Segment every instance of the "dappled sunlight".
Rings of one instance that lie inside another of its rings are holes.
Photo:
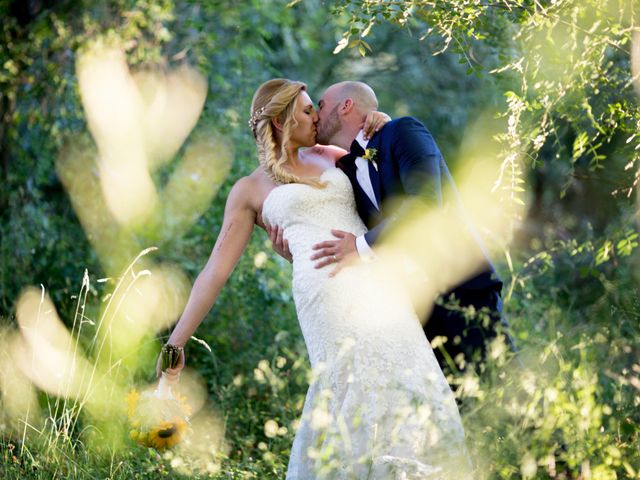
[[[230,446],[225,437],[225,427],[224,415],[209,407],[202,410],[192,418],[190,434],[178,445],[174,452],[166,452],[165,457],[169,459],[171,465],[177,473],[185,475],[204,474],[212,475],[218,473],[222,470],[222,462],[230,451]]]
[[[141,130],[142,101],[126,64],[124,53],[116,50],[85,54],[79,62],[77,72],[83,105],[87,116],[89,127],[98,147],[100,156],[98,162],[100,184],[107,206],[119,224],[128,225],[142,222],[155,209],[156,193],[148,168],[147,155]]]
[[[16,368],[2,377],[4,403],[13,406],[24,393],[23,375],[38,388],[65,401],[70,399],[69,408],[76,402],[93,417],[117,419],[123,412],[122,399],[133,374],[141,369],[154,370],[148,363],[140,364],[139,350],[142,343],[173,322],[183,306],[188,286],[184,275],[180,270],[164,265],[154,269],[153,275],[148,269],[133,274],[133,269],[141,267],[134,262],[126,271],[112,293],[106,296],[103,311],[97,322],[85,317],[86,297],[81,294],[71,333],[61,321],[51,300],[43,291],[32,288],[25,291],[18,301],[17,312],[20,334],[5,335],[4,342]],[[194,387],[194,394],[189,396],[199,408],[202,404],[202,388],[195,388],[196,382],[192,380],[186,384]],[[80,339],[83,328],[93,335],[88,347]],[[89,288],[88,277],[84,277],[83,292]],[[22,388],[9,388],[13,383]]]
[[[105,271],[112,275],[117,275],[140,250],[138,242],[134,235],[127,229],[122,229],[108,208],[104,198],[96,168],[97,153],[94,146],[85,142],[70,141],[60,152],[56,164],[56,171],[69,196],[71,203],[88,240],[96,252]]]
[[[157,72],[140,72],[137,76],[130,74],[123,51],[93,47],[85,53],[78,60],[77,72],[81,95],[90,130],[96,142],[99,153],[98,167],[102,191],[108,208],[120,225],[138,225],[146,220],[157,207],[157,193],[151,174],[153,170],[173,157],[195,125],[203,107],[206,94],[206,81],[196,71],[185,66],[168,74]]]
[[[205,408],[208,398],[208,394],[205,380],[202,377],[196,370],[190,368],[186,368],[181,371],[179,383],[175,387],[176,393],[183,396],[194,414],[196,414]]]
[[[30,438],[34,431],[38,431],[42,424],[42,413],[37,401],[37,391],[30,380],[22,373],[18,361],[12,354],[12,348],[19,340],[19,332],[0,329],[0,362],[2,366],[0,370],[0,434],[8,434],[15,438]]]
[[[97,336],[101,345],[100,357],[110,363],[113,358],[123,359],[127,366],[136,368],[135,357],[132,353],[136,352],[141,342],[154,336],[174,323],[184,308],[190,287],[190,283],[184,272],[177,267],[167,264],[155,264],[143,257],[138,263],[132,265],[123,275],[117,287],[106,300],[103,306],[102,319],[99,325]]]
[[[161,193],[161,213],[157,215],[160,219],[154,222],[160,230],[157,237],[182,235],[200,216],[204,214],[229,172],[232,160],[232,148],[230,142],[223,137],[211,132],[207,132],[199,135],[188,144],[180,161]]]
[[[92,373],[91,365],[78,347],[77,340],[73,338],[58,316],[55,307],[49,297],[42,291],[32,288],[25,291],[19,299],[17,309],[17,318],[21,335],[11,347],[14,360],[24,375],[32,381],[38,388],[56,396],[77,400],[86,393]]]
[[[176,69],[167,71],[155,70],[139,70],[131,74],[139,95],[142,101],[141,109],[137,110],[140,132],[143,139],[149,167],[153,170],[172,159],[195,126],[202,112],[207,91],[207,82],[203,75],[185,63]],[[210,154],[212,150],[206,150],[206,155]],[[110,118],[111,123],[118,116]]]
[[[453,189],[445,182],[443,207],[433,208],[418,199],[404,202],[400,215],[378,249],[383,268],[387,268],[392,276],[403,278],[422,319],[433,307],[433,301],[438,294],[449,291],[484,268],[486,259],[501,259],[507,251],[515,229],[514,218],[522,218],[526,210],[524,203],[502,198],[502,191],[494,192],[495,174],[501,167],[493,135],[497,133],[499,124],[487,122],[481,115],[477,122],[468,129],[454,175],[457,188]]]
[[[104,309],[96,322],[85,316],[86,298],[89,282],[87,275],[79,299],[78,311],[71,332],[62,323],[52,302],[44,290],[28,289],[20,296],[17,308],[19,331],[3,330],[0,336],[1,356],[5,367],[0,374],[1,431],[15,438],[27,439],[36,433],[35,440],[49,438],[50,446],[65,447],[58,440],[68,441],[76,427],[87,421],[97,428],[82,435],[82,442],[99,452],[107,446],[117,450],[131,448],[126,439],[130,428],[124,423],[128,393],[135,386],[131,378],[141,371],[154,372],[154,366],[143,360],[138,353],[143,343],[174,321],[183,306],[188,286],[180,269],[163,265],[156,267],[147,262],[153,271],[143,269],[145,257],[152,249],[141,253],[123,274],[111,293],[104,298]],[[192,420],[185,434],[191,448],[181,464],[182,468],[213,472],[219,469],[220,456],[225,444],[223,423],[207,403],[206,384],[195,371],[188,369],[182,372],[180,383],[175,388],[175,393],[184,403]],[[51,395],[46,414],[40,410],[35,397],[38,389]],[[45,421],[44,415],[62,415],[59,424],[51,424],[52,416]],[[156,389],[155,383],[136,386],[148,392]],[[93,335],[87,346],[87,334]]]
[[[123,50],[92,46],[79,55],[77,73],[81,98],[94,144],[86,136],[69,139],[59,153],[55,167],[90,242],[94,248],[106,274],[101,305],[87,305],[88,291],[95,291],[85,271],[75,316],[66,328],[45,290],[27,288],[17,302],[18,331],[3,331],[0,340],[5,365],[13,367],[0,372],[3,432],[26,439],[26,429],[48,438],[52,446],[64,447],[57,439],[69,439],[84,421],[96,428],[82,433],[82,442],[98,451],[128,449],[125,398],[142,372],[148,379],[155,370],[155,360],[149,357],[156,335],[173,324],[183,310],[191,285],[184,271],[176,265],[154,261],[149,254],[158,249],[147,245],[181,237],[208,208],[230,169],[233,156],[230,142],[213,131],[196,134],[184,145],[202,113],[207,87],[204,77],[186,64],[174,70],[130,70]],[[223,421],[206,405],[207,393],[205,384],[195,372],[186,370],[177,389],[195,416],[187,437],[193,450],[190,462],[201,471],[212,473],[220,468],[221,451],[225,449]],[[41,413],[36,400],[38,390],[48,393],[47,413]],[[89,317],[86,310],[97,311],[97,318]],[[142,389],[155,389],[155,382]]]
[[[140,236],[153,243],[181,236],[204,213],[228,173],[233,157],[231,143],[215,132],[208,131],[197,134],[185,144],[202,111],[206,94],[206,81],[196,70],[185,65],[175,70],[163,71],[142,70],[131,73],[122,50],[94,46],[85,50],[78,61],[77,72],[83,105],[95,146],[85,138],[70,139],[59,153],[56,165],[57,172],[68,193],[89,240],[98,253],[102,264],[110,276],[117,276],[131,259],[146,245],[140,245]],[[173,160],[183,145],[184,149],[165,182],[158,186],[155,175],[159,169]]]
[[[638,287],[640,204],[640,39],[636,2],[625,0],[446,2],[344,0],[339,2],[189,2],[111,2],[108,6],[59,2],[11,2],[1,26],[4,59],[0,63],[0,256],[3,261],[0,349],[0,478],[234,478],[255,479],[284,478],[296,435],[310,427],[321,438],[307,450],[325,479],[339,478],[338,465],[359,445],[367,445],[347,467],[383,479],[384,462],[403,468],[402,460],[386,454],[408,438],[437,458],[452,429],[433,424],[442,403],[430,387],[420,396],[389,381],[420,378],[421,365],[390,368],[383,356],[401,344],[402,360],[417,359],[397,321],[408,311],[413,334],[427,347],[403,286],[422,320],[443,294],[481,270],[489,257],[504,282],[501,299],[518,354],[500,336],[487,343],[487,363],[449,354],[442,388],[459,411],[475,480],[514,479],[599,480],[640,479],[640,344]],[[332,329],[341,336],[327,362],[313,363],[304,339],[293,305],[305,296],[290,288],[291,266],[274,252],[261,230],[252,237],[212,310],[186,348],[187,365],[174,388],[171,418],[157,404],[156,359],[164,336],[183,311],[196,273],[218,235],[230,182],[258,168],[253,139],[245,123],[251,91],[268,76],[304,76],[314,94],[331,82],[356,77],[372,83],[383,110],[394,116],[411,115],[425,122],[453,168],[456,190],[444,188],[441,209],[415,198],[387,206],[399,212],[375,248],[379,259],[339,271],[371,292],[371,304],[346,289],[337,292],[335,302],[347,301]],[[382,317],[396,320],[381,330],[384,343],[358,352],[366,368],[323,383],[334,362],[345,362],[362,338],[339,331],[345,325],[376,329]],[[418,478],[459,478],[463,444],[454,454],[452,472],[435,472],[426,464],[403,465]],[[457,305],[447,304],[469,320],[489,321],[487,310]],[[317,402],[303,412],[308,386],[318,385]],[[461,340],[439,336],[430,340],[434,351]],[[359,393],[350,400],[340,393],[342,384]],[[128,401],[145,397],[135,416]],[[330,46],[344,32],[335,56]]]

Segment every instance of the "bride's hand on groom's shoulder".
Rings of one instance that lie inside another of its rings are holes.
[[[266,225],[267,233],[272,244],[272,247],[275,252],[290,263],[292,263],[292,255],[290,251],[288,242],[283,235],[284,231],[282,227],[277,225],[276,226]]]
[[[384,112],[374,111],[370,111],[367,115],[365,120],[362,126],[364,139],[368,140],[377,132],[387,123],[391,121],[391,117]]]

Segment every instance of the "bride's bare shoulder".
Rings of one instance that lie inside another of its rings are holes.
[[[257,207],[261,205],[269,191],[275,187],[275,185],[261,167],[257,167],[252,173],[237,180],[232,189],[236,196],[241,196],[253,206]]]

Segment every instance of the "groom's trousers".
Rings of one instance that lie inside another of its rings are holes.
[[[470,363],[477,364],[486,361],[487,345],[498,335],[502,335],[507,346],[515,353],[515,347],[508,331],[508,325],[502,314],[502,301],[499,287],[492,286],[483,289],[473,290],[456,289],[439,298],[424,325],[424,330],[427,337],[432,342],[437,337],[444,337],[444,342],[435,342],[434,352],[444,372],[461,370]]]

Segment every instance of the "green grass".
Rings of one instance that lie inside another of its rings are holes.
[[[562,264],[580,261],[567,250],[555,251],[551,269],[548,263],[525,262],[518,269],[520,281],[507,304],[507,312],[525,369],[505,363],[499,356],[479,379],[471,374],[450,379],[463,403],[462,411],[469,447],[478,468],[477,478],[595,479],[640,478],[640,381],[640,337],[638,296],[632,273],[633,259],[615,266],[607,264],[582,274],[563,270]],[[127,438],[127,424],[116,406],[102,418],[78,402],[38,393],[38,403],[46,418],[37,426],[23,419],[13,422],[13,431],[5,424],[0,437],[0,477],[8,479],[91,478],[129,479],[136,478],[283,478],[309,374],[304,346],[292,311],[284,310],[282,316],[252,332],[221,322],[205,326],[199,334],[213,346],[213,354],[194,341],[187,350],[188,361],[204,378],[207,399],[200,413],[192,420],[199,441],[162,454],[139,446]],[[117,380],[133,384],[151,382],[159,342],[147,338],[129,370],[123,367]],[[90,353],[95,340],[77,334],[78,346]],[[247,335],[234,345],[230,340],[235,327]],[[267,422],[277,422],[275,433],[264,430]]]

